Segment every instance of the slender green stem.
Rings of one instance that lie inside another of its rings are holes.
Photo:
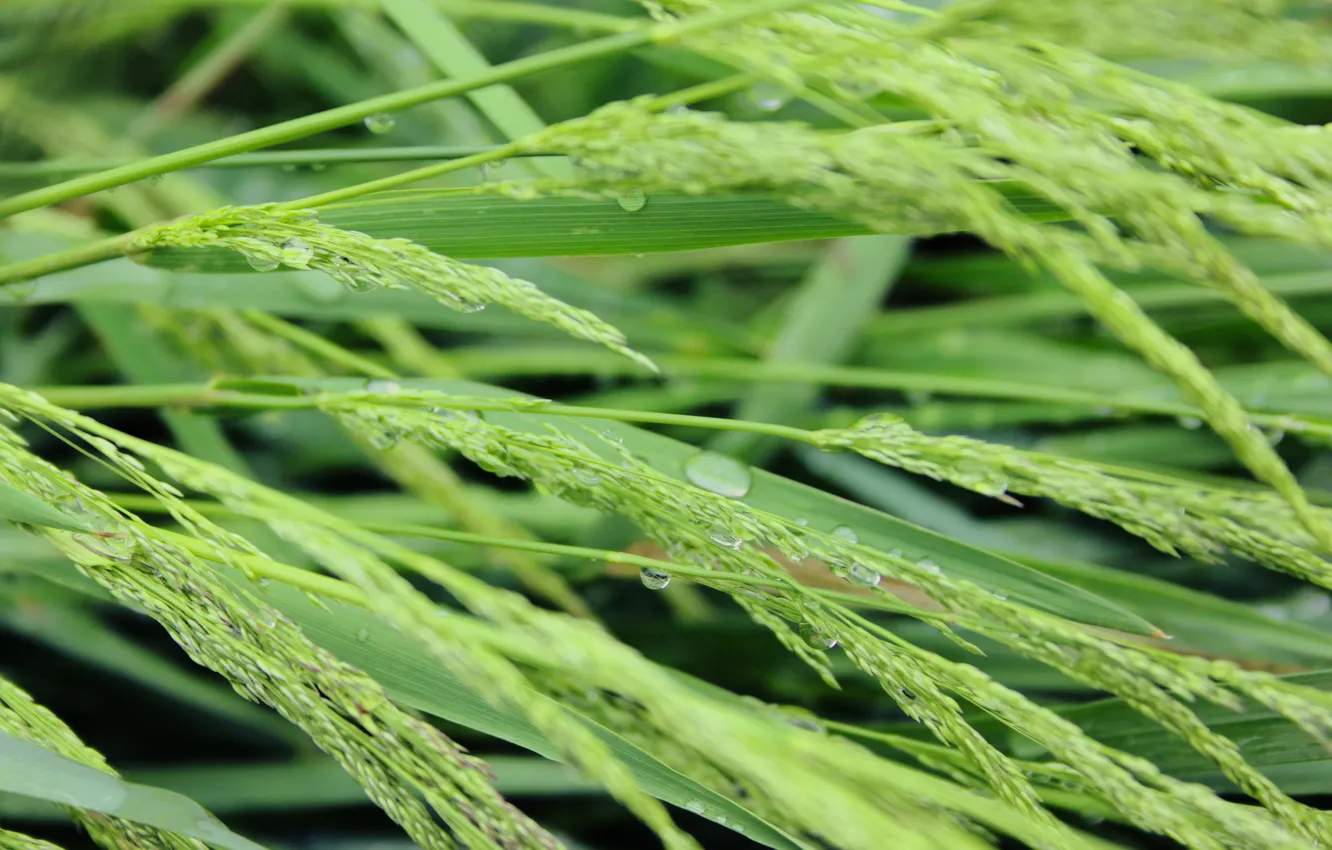
[[[332,362],[369,376],[391,379],[397,377],[395,372],[301,327],[262,311],[253,309],[244,311],[245,318],[252,324]]]
[[[1199,409],[1185,403],[1117,398],[1044,387],[915,373],[897,373],[847,367],[806,367],[799,364],[756,363],[749,361],[679,361],[699,367],[676,369],[677,362],[665,357],[661,363],[668,374],[702,377],[823,383],[833,385],[929,391],[1076,404],[1096,408],[1111,406],[1118,412],[1185,417],[1201,417]],[[55,404],[83,410],[117,407],[216,407],[246,409],[310,409],[317,405],[316,397],[254,394],[190,384],[186,385],[92,386],[38,388],[34,390]],[[817,445],[812,431],[782,425],[685,414],[550,404],[521,408],[523,412],[536,415],[560,415],[762,434]],[[1249,417],[1255,425],[1299,433],[1323,434],[1332,431],[1332,423],[1314,419],[1250,412]],[[428,402],[432,408],[507,411],[516,407],[501,400],[469,399],[457,402],[439,397]],[[723,374],[714,368],[719,362],[736,368]],[[393,403],[411,404],[410,400],[400,399]],[[464,374],[475,375],[463,367]]]
[[[121,256],[136,235],[135,231],[99,240],[65,250],[22,261],[0,266],[0,287],[35,279],[45,275],[77,268]]]
[[[738,574],[693,567],[624,552],[508,538],[402,523],[348,521],[364,530],[385,535],[443,540],[491,548],[518,550],[546,555],[616,563],[662,571],[677,577],[736,585],[783,589],[789,581],[778,577]],[[350,584],[299,568],[282,564],[263,557],[237,553],[194,538],[168,531],[171,537],[196,554],[223,562],[229,561],[258,576],[275,580],[321,595],[363,606],[367,603],[364,594]],[[885,595],[873,598],[826,589],[802,587],[802,590],[842,604],[929,619],[947,620],[952,617],[918,608]],[[113,500],[126,509],[143,512],[164,513],[166,507],[150,496],[135,494],[115,494]],[[206,515],[240,517],[245,516],[216,502],[189,502],[191,507]]]
[[[193,147],[13,196],[0,202],[0,218],[66,201],[83,195],[197,165],[207,161],[278,144],[351,125],[377,113],[398,111],[435,100],[457,96],[476,89],[515,80],[529,75],[622,52],[653,43],[669,43],[683,37],[725,27],[754,16],[813,4],[814,0],[759,0],[678,21],[646,25],[635,29],[498,65],[486,72],[461,80],[445,80],[339,107]]]
[[[348,148],[318,148],[255,152],[202,162],[193,168],[234,168],[288,166],[321,166],[347,164],[456,159],[495,151],[499,146],[424,146]],[[84,159],[62,159],[31,162],[14,162],[0,163],[0,178],[64,177],[122,167],[140,161],[141,157],[105,157]],[[513,153],[511,157],[539,156],[543,154],[523,151]]]
[[[417,182],[446,174],[503,160],[517,153],[519,149],[517,145],[510,144],[493,148],[486,151],[446,162],[423,167],[387,177],[365,182],[292,201],[281,206],[299,209],[326,205]]]

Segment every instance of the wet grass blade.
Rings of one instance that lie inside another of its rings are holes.
[[[86,532],[92,530],[84,523],[5,483],[0,480],[0,518],[13,522],[59,529],[67,531]]]
[[[406,238],[448,256],[462,258],[540,257],[646,253],[691,250],[748,244],[869,234],[868,228],[824,213],[798,209],[764,196],[744,195],[693,196],[662,193],[651,195],[643,208],[628,213],[613,199],[552,197],[524,200],[475,194],[472,190],[427,190],[398,192],[319,209],[319,219],[331,225],[376,236]],[[244,258],[228,250],[174,249],[153,252],[140,258],[148,265],[185,272],[252,272]],[[1044,220],[1057,214],[1050,205],[1029,196],[1024,201],[1019,194],[1015,200],[1031,217]]]
[[[0,732],[0,791],[106,814],[198,839],[222,850],[265,850],[262,846],[232,832],[200,805],[184,795],[147,785],[139,785],[74,761],[34,743]]]
[[[910,559],[929,558],[947,573],[972,582],[1017,601],[1076,621],[1144,635],[1158,634],[1156,627],[1121,607],[1087,591],[981,549],[975,548],[874,510],[761,470],[753,470],[753,485],[743,502],[754,508],[791,520],[804,519],[811,529],[829,532],[840,525],[854,528],[861,544],[886,551],[897,549]],[[685,482],[684,462],[698,451],[696,447],[623,423],[585,419],[569,420],[527,413],[489,412],[487,418],[519,431],[546,433],[552,427],[613,463],[619,459],[596,434],[606,431],[622,439],[624,447],[662,474]],[[489,385],[457,380],[406,380],[402,385],[472,396],[513,397],[520,395]],[[364,381],[341,379],[293,380],[293,384],[335,391],[362,389]]]

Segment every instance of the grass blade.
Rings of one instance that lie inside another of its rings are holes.
[[[150,786],[136,784],[74,761],[34,743],[0,732],[0,791],[102,813],[199,839],[223,850],[265,850],[262,846],[230,831],[199,804],[181,794]]]
[[[12,522],[48,527],[69,531],[92,531],[87,525],[68,515],[5,483],[0,480],[0,519],[8,520]]]
[[[1159,632],[1151,624],[1101,597],[1008,560],[832,495],[761,470],[752,470],[753,485],[743,501],[753,508],[791,519],[803,518],[811,528],[829,531],[841,525],[855,529],[860,544],[887,551],[898,548],[909,558],[929,557],[948,573],[1037,608],[1084,623],[1149,635]],[[609,433],[623,440],[623,446],[664,475],[687,482],[683,464],[699,451],[696,447],[622,423],[587,419],[563,421],[557,417],[508,412],[487,412],[487,418],[520,431],[544,433],[551,427],[613,462],[618,462],[599,434]],[[456,380],[426,379],[400,381],[405,386],[479,397],[516,397],[520,395],[491,385]],[[292,384],[333,391],[351,391],[364,387],[364,381],[341,379],[292,380]]]

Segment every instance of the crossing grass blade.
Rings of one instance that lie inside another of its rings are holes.
[[[265,850],[262,846],[231,831],[200,805],[184,795],[152,786],[136,784],[71,760],[36,744],[0,731],[0,792],[46,801],[102,813],[198,839],[222,850]]]
[[[477,194],[470,190],[422,190],[396,192],[318,209],[322,222],[373,236],[406,238],[447,256],[463,258],[548,257],[681,251],[749,244],[870,234],[864,226],[822,213],[798,209],[764,196],[652,194],[643,208],[629,213],[611,198],[549,197],[527,200]],[[252,271],[242,256],[226,250],[158,250],[139,258],[148,265],[172,270],[211,273]],[[1014,201],[1034,220],[1052,220],[1058,213],[1046,203],[1014,189]]]
[[[843,525],[856,530],[860,544],[887,551],[898,548],[908,558],[930,557],[945,572],[1027,604],[1075,621],[1149,636],[1160,631],[1147,621],[1094,594],[981,549],[975,548],[874,510],[768,472],[753,469],[753,485],[743,501],[753,508],[792,520],[804,519],[810,528],[827,531]],[[508,412],[488,412],[489,420],[520,431],[547,433],[550,427],[614,462],[609,449],[597,434],[608,432],[622,439],[625,447],[661,474],[686,482],[684,462],[699,450],[694,446],[623,423]],[[516,393],[486,384],[455,380],[420,379],[403,381],[402,385],[476,397],[521,397]],[[347,379],[294,380],[290,382],[309,389],[348,391],[361,388],[365,382]],[[239,381],[234,386],[251,388],[263,385]],[[216,385],[222,390],[234,385],[222,380]]]
[[[92,530],[84,523],[5,483],[0,480],[0,519],[13,522],[59,529],[67,531],[88,531]]]

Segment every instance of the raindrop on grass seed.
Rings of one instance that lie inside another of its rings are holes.
[[[640,570],[640,578],[643,585],[648,588],[654,590],[661,590],[666,588],[670,584],[671,578],[670,574],[654,569],[645,567]]]
[[[278,260],[256,255],[246,255],[246,259],[251,268],[263,272],[272,271],[280,265]]]
[[[303,268],[307,267],[310,261],[314,256],[314,251],[306,241],[298,237],[294,237],[283,243],[281,251],[281,262],[286,265]]]
[[[364,388],[367,392],[379,394],[395,394],[401,390],[401,386],[396,381],[380,378],[368,380]]]
[[[837,644],[837,639],[823,635],[811,628],[807,626],[801,629],[801,635],[806,645],[813,649],[822,651],[834,648]]]
[[[365,117],[364,124],[368,130],[372,133],[380,135],[390,132],[394,127],[396,123],[396,119],[391,114],[385,113],[377,113]]]
[[[858,543],[858,535],[854,530],[848,526],[838,526],[832,530],[832,536],[836,537],[846,542],[853,544]]]
[[[857,562],[852,564],[847,573],[847,579],[853,584],[865,587],[875,587],[880,584],[882,577],[880,573],[868,566]]]
[[[738,460],[716,452],[704,450],[690,457],[684,464],[684,471],[690,482],[702,488],[726,497],[736,499],[742,498],[748,494],[752,485],[752,477],[748,468]]]

